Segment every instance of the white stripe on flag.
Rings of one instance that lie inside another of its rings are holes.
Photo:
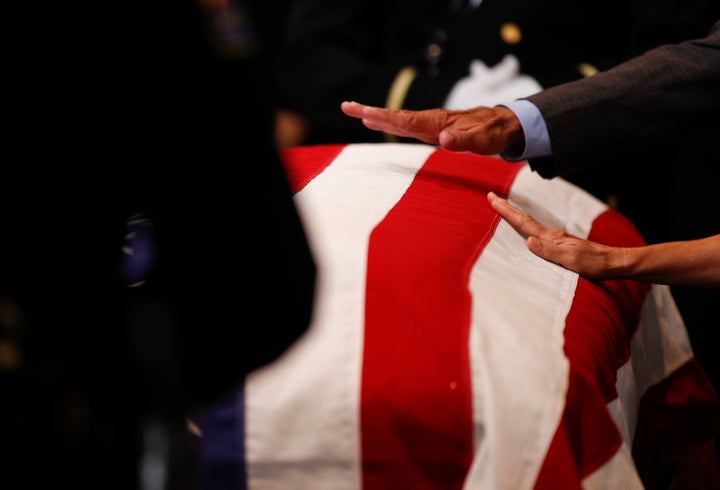
[[[348,145],[325,170],[296,195],[296,203],[302,216],[313,217],[306,220],[308,237],[318,265],[317,297],[323,300],[316,305],[310,331],[276,363],[250,374],[246,386],[246,447],[249,489],[307,489],[318,490],[359,489],[361,485],[360,451],[358,421],[364,322],[366,263],[369,235],[402,196],[427,158],[435,149],[429,145],[385,144],[379,154],[377,145]]]
[[[471,273],[471,289],[473,296],[471,347],[475,421],[485,427],[477,441],[477,452],[465,488],[528,489],[532,488],[563,412],[568,379],[568,364],[563,352],[565,320],[573,299],[578,275],[538,258],[528,250],[524,238],[502,220]],[[566,228],[580,236],[587,236],[595,217],[606,208],[601,202],[559,179],[545,180],[525,166],[517,175],[509,196],[511,202],[534,215],[546,225]]]

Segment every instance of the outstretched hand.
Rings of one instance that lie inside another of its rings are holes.
[[[561,230],[546,227],[529,215],[512,205],[506,200],[489,191],[487,197],[493,209],[522,235],[527,237],[527,246],[533,253],[542,258],[592,279],[606,279],[614,276],[613,259],[622,249],[611,247],[580,238]]]
[[[599,280],[610,279],[632,279],[661,284],[718,288],[720,284],[720,234],[700,239],[660,243],[633,247],[618,247],[605,245],[577,237],[562,230],[546,227],[526,213],[510,204],[507,200],[489,191],[487,196],[492,208],[516,230],[527,239],[527,247],[537,256],[591,279]]]
[[[467,151],[483,155],[494,155],[502,153],[510,147],[522,146],[524,142],[522,128],[519,121],[513,112],[503,106],[491,107],[478,107],[461,111],[441,109],[433,109],[417,111],[407,110],[395,110],[369,106],[355,102],[342,102],[341,109],[346,115],[360,119],[367,128],[402,137],[412,138],[453,151]]]

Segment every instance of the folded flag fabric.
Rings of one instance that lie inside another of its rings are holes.
[[[298,147],[284,151],[283,158],[319,269],[315,308],[310,331],[277,361],[252,373],[232,402],[240,421],[231,432],[236,444],[216,457],[240,466],[241,486],[252,489],[414,489],[647,489],[682,456],[718,435],[718,397],[694,356],[683,323],[668,287],[631,281],[592,282],[531,254],[522,238],[490,208],[485,195],[491,190],[508,198],[544,223],[603,243],[631,246],[645,243],[631,222],[583,190],[561,179],[543,180],[524,163],[511,164],[497,158],[450,152],[421,143],[379,143]]]

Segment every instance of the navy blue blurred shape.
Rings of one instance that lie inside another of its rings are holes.
[[[125,237],[125,241],[122,248],[123,255],[122,262],[122,276],[126,285],[130,287],[136,287],[140,286],[144,283],[152,269],[155,259],[155,252],[152,221],[143,213],[139,213],[132,216],[128,219]]]

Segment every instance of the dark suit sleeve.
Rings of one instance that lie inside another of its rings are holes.
[[[694,133],[699,127],[718,126],[720,104],[720,21],[706,38],[661,46],[616,67],[583,80],[560,85],[528,97],[540,110],[547,124],[554,157],[530,161],[532,168],[545,177],[564,175],[623,154],[653,145],[661,145],[668,141],[682,141],[686,146],[702,146],[708,142],[695,139]]]

